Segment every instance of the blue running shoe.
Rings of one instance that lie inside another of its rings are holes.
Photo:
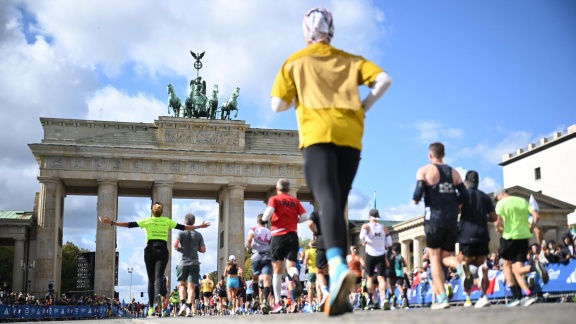
[[[351,306],[348,299],[348,295],[352,286],[355,284],[356,278],[354,274],[350,271],[344,262],[336,267],[335,275],[330,277],[331,284],[330,285],[330,291],[328,301],[325,306],[324,311],[327,316],[337,316],[351,311]]]

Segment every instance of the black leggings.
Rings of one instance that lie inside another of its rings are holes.
[[[347,225],[344,221],[344,211],[351,186],[359,165],[360,151],[350,147],[337,146],[330,143],[312,145],[303,149],[306,181],[319,207],[319,225],[326,250],[333,247],[340,247],[345,256],[347,252]]]
[[[153,307],[155,295],[162,294],[167,288],[162,288],[164,274],[169,258],[169,254],[166,241],[149,241],[144,251],[144,258],[148,279],[148,287],[149,305]]]

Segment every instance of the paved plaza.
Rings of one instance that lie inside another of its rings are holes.
[[[543,323],[547,324],[558,323],[574,323],[576,318],[576,303],[546,303],[544,304],[536,304],[529,307],[517,307],[508,309],[503,305],[495,305],[482,309],[455,307],[445,310],[439,310],[433,311],[428,308],[417,308],[405,310],[381,311],[362,311],[338,317],[328,318],[321,313],[260,315],[244,316],[218,316],[186,318],[187,317],[173,318],[127,319],[114,319],[96,320],[98,322],[115,323],[136,323],[140,324],[167,323],[235,323],[241,324],[256,323],[268,323],[272,320],[275,324],[300,322],[304,324],[351,323],[424,323],[428,324],[437,323],[447,324],[452,323],[466,324],[477,323],[521,323],[525,324],[534,323]],[[70,324],[77,323],[86,324],[87,321],[65,321]],[[88,320],[93,323],[95,320]]]

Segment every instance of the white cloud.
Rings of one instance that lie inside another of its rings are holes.
[[[166,105],[158,100],[141,92],[134,96],[130,96],[111,86],[107,86],[97,91],[87,100],[88,108],[88,114],[85,118],[99,120],[107,120],[131,122],[137,122],[149,120],[151,116],[156,116],[167,115]]]
[[[533,139],[532,133],[524,131],[517,131],[507,134],[501,141],[497,143],[482,142],[472,147],[464,147],[457,152],[455,156],[466,158],[477,158],[486,163],[492,165],[496,165],[502,162],[502,155],[515,152],[519,148],[525,147],[534,140]]]
[[[388,208],[384,210],[380,210],[380,215],[382,220],[404,221],[423,215],[424,209],[423,201],[417,205],[411,203],[403,204]]]
[[[463,138],[464,134],[464,130],[457,128],[451,128],[437,121],[430,120],[428,121],[419,121],[415,122],[413,126],[419,133],[419,137],[420,141],[424,144],[429,144],[437,141],[444,142],[447,140],[459,140]]]

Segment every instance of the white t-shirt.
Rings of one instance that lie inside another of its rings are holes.
[[[385,245],[385,241],[386,235],[384,230],[381,224],[377,223],[368,223],[369,228],[369,232],[367,235],[365,250],[366,254],[373,256],[381,256],[386,254],[387,250]]]

